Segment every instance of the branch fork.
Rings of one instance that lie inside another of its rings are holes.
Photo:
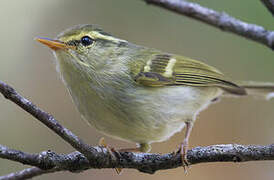
[[[53,116],[38,107],[15,91],[12,87],[0,80],[0,92],[5,97],[19,106],[53,131],[78,151],[67,154],[60,154],[50,151],[46,151],[36,154],[32,154],[8,148],[4,145],[0,145],[0,158],[7,159],[29,165],[34,167],[25,169],[21,171],[2,176],[0,176],[0,180],[12,179],[14,180],[31,178],[37,176],[48,173],[52,173],[60,171],[80,172],[92,168],[133,168],[139,170],[140,172],[152,174],[159,170],[175,168],[182,166],[181,157],[179,152],[160,155],[160,154],[125,152],[119,152],[116,158],[112,158],[112,154],[105,147],[93,147],[85,143],[69,130],[58,123]],[[274,50],[274,32],[265,29],[261,26],[247,23],[230,16],[224,12],[220,13],[208,8],[203,7],[198,4],[180,0],[143,0],[149,4],[155,5],[188,17],[195,19],[222,30],[233,33],[262,44]],[[240,162],[266,160],[274,160],[274,143],[266,146],[251,145],[225,144],[227,145],[215,145],[204,147],[195,147],[187,152],[187,158],[190,165],[209,162]],[[261,1],[274,16],[274,0],[261,0]]]

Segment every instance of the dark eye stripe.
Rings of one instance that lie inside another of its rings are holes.
[[[78,46],[80,44],[80,40],[72,40],[70,41],[69,41],[65,44],[72,46]]]

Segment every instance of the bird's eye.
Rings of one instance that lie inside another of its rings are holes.
[[[81,43],[83,46],[87,46],[92,44],[94,40],[88,36],[85,36],[81,38]]]

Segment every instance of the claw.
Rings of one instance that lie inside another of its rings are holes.
[[[101,146],[107,149],[110,154],[112,158],[116,160],[117,159],[115,155],[112,153],[116,152],[114,149],[114,148],[108,146],[105,141],[104,137],[100,138],[100,139],[98,143],[100,147]]]
[[[101,146],[105,148],[107,148],[107,149],[110,154],[112,158],[116,160],[117,158],[121,157],[120,151],[121,152],[146,152],[150,151],[151,147],[150,144],[146,143],[142,143],[138,145],[140,146],[136,148],[132,148],[120,149],[118,151],[113,148],[114,147],[109,147],[105,141],[104,137],[100,138],[99,142],[99,146]],[[116,173],[119,175],[122,173],[122,168],[115,168]]]
[[[122,168],[115,168],[116,173],[119,175],[121,175],[123,170]]]
[[[99,144],[98,142],[99,146],[101,146],[107,149],[110,154],[112,158],[112,159],[116,160],[118,158],[114,155],[117,154],[119,156],[121,156],[119,152],[114,149],[113,147],[109,147],[105,141],[104,137],[102,137],[101,139],[100,137]],[[115,168],[116,173],[119,175],[122,173],[122,168]]]
[[[185,143],[184,142],[181,146],[180,150],[181,156],[182,165],[184,169],[185,174],[187,174],[187,169],[189,168],[189,164],[190,164],[187,159],[187,155],[188,145]]]
[[[180,148],[181,159],[182,161],[182,165],[184,169],[185,175],[187,172],[187,168],[189,168],[189,164],[190,164],[187,159],[188,143],[189,138],[193,125],[193,123],[191,122],[186,122],[186,131],[184,140]]]

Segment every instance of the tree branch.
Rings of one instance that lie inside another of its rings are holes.
[[[230,32],[246,38],[260,43],[265,45],[273,50],[274,50],[274,31],[269,31],[260,26],[253,24],[249,24],[243,21],[237,19],[225,13],[224,12],[220,13],[208,8],[202,6],[196,3],[193,3],[181,0],[143,0],[146,2],[169,10],[189,17],[218,28],[224,31]],[[274,1],[272,0],[261,0],[264,1]]]
[[[0,91],[5,97],[18,105],[55,132],[66,141],[74,147],[78,151],[68,154],[59,154],[49,151],[42,152],[38,154],[31,154],[16,150],[10,149],[0,144],[0,158],[2,158],[11,160],[37,167],[38,168],[31,168],[4,176],[0,178],[11,177],[19,179],[23,177],[32,177],[43,174],[59,171],[66,171],[77,172],[92,168],[133,168],[145,173],[153,173],[158,170],[174,168],[182,166],[181,157],[180,152],[165,154],[164,155],[144,153],[120,152],[111,153],[107,148],[99,147],[92,147],[84,143],[75,135],[67,129],[63,127],[55,120],[53,116],[42,110],[16,92],[12,87],[1,81],[0,82]],[[248,145],[250,146],[238,145],[233,145],[216,145],[205,147],[197,147],[187,152],[187,156],[188,160],[191,165],[206,162],[240,162],[260,160],[274,160],[274,145],[264,146]]]
[[[142,172],[152,174],[159,170],[176,168],[182,165],[181,160],[180,153],[170,153],[162,155],[158,154],[125,152],[120,152],[119,158],[109,163],[102,164],[90,163],[86,157],[77,151],[69,154],[59,154],[49,151],[45,151],[38,154],[30,154],[8,148],[0,144],[0,157],[30,165],[40,167],[38,168],[31,168],[15,173],[0,177],[0,179],[6,177],[14,177],[11,179],[19,179],[22,177],[32,177],[43,174],[60,171],[80,172],[92,168],[132,168],[137,169]],[[215,145],[204,147],[196,147],[188,151],[187,156],[190,165],[209,162],[240,162],[264,160],[274,160],[274,144],[266,146],[250,145],[247,146],[234,144],[229,144],[225,145]],[[100,157],[109,158],[109,153],[106,148],[98,147],[93,147],[102,150],[97,152]]]
[[[43,170],[40,169],[36,167],[31,167],[33,168],[28,168],[18,172],[11,173],[7,175],[3,176],[0,176],[0,180],[18,180],[29,179],[43,174],[52,173],[58,171],[57,169]]]
[[[57,134],[77,150],[69,154],[57,154],[50,151],[46,151],[36,154],[32,154],[16,150],[0,145],[0,158],[7,159],[36,167],[34,167],[0,177],[0,180],[7,179],[25,179],[30,178],[44,174],[60,171],[80,172],[92,168],[131,168],[136,169],[142,172],[152,174],[159,170],[175,168],[182,166],[181,157],[180,153],[170,153],[162,155],[158,154],[126,152],[115,152],[111,153],[107,148],[99,147],[92,147],[85,143],[70,131],[57,122],[52,115],[42,110],[16,92],[12,87],[0,81],[0,92],[8,99],[15,103],[33,116]],[[225,31],[234,33],[265,45],[274,50],[274,32],[266,30],[262,27],[254,24],[249,24],[234,18],[225,13],[220,13],[208,8],[203,7],[198,4],[179,0],[144,0],[149,4],[153,4],[172,11],[195,19],[218,28]],[[187,159],[191,165],[208,162],[241,162],[263,160],[274,160],[274,144],[266,146],[252,145],[246,145],[229,144],[227,145],[215,145],[204,147],[195,147],[187,152]],[[261,0],[274,16],[274,0]]]
[[[261,1],[267,8],[272,14],[274,17],[274,0],[261,0]]]
[[[53,116],[39,108],[27,99],[23,97],[15,91],[12,87],[1,81],[0,82],[0,91],[4,96],[6,98],[10,100],[29,113],[45,125],[52,130],[77,150],[82,153],[91,160],[92,160],[96,158],[91,155],[93,151],[97,151],[95,149],[90,146],[86,144],[79,138],[71,132],[71,131],[64,127],[55,120]]]

